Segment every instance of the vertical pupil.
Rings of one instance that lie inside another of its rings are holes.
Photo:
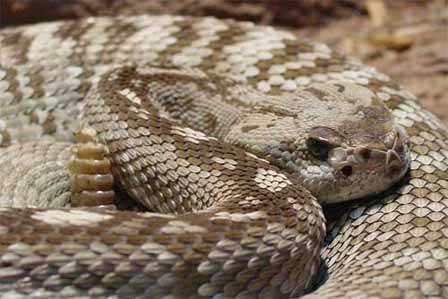
[[[328,144],[325,143],[318,140],[312,139],[309,142],[309,147],[313,155],[317,157],[322,160],[326,160],[328,158],[329,148]]]
[[[328,154],[329,150],[327,145],[321,143],[320,150],[320,155],[321,159],[327,160],[326,159],[328,158]]]

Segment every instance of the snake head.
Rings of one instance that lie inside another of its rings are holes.
[[[270,143],[265,149],[274,162],[287,169],[323,203],[332,203],[350,200],[383,192],[405,175],[410,163],[408,134],[396,121],[392,113],[386,106],[382,99],[373,91],[366,87],[346,82],[333,82],[335,83],[314,84],[303,90],[294,100],[282,104],[290,110],[281,115],[277,110],[275,124],[267,124],[283,134],[275,141],[276,135],[271,134]]]
[[[306,144],[310,160],[314,161],[313,165],[304,168],[300,173],[304,183],[319,199],[323,203],[330,203],[353,199],[381,192],[388,188],[402,178],[406,172],[410,163],[409,152],[409,142],[408,135],[400,125],[391,125],[386,131],[384,127],[382,136],[374,136],[370,135],[360,136],[353,135],[348,137],[331,128],[318,126],[311,129]]]

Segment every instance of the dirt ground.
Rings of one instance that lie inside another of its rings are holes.
[[[93,15],[139,14],[146,13],[173,13],[191,15],[206,15],[252,21],[264,24],[272,24],[296,30],[299,34],[313,39],[325,42],[342,52],[359,57],[365,62],[376,67],[396,80],[420,97],[425,107],[432,111],[448,124],[448,5],[446,0],[319,0],[256,0],[246,1],[224,0],[186,0],[182,1],[160,0],[143,1],[139,0],[1,0],[0,5],[0,26],[6,26],[65,18],[75,18]]]
[[[377,68],[390,76],[418,96],[426,107],[444,120],[445,124],[448,124],[448,7],[446,1],[420,1],[426,4],[411,3],[411,1],[406,4],[386,7],[383,25],[375,26],[375,12],[371,12],[369,16],[354,16],[342,20],[334,20],[321,27],[307,27],[298,31],[303,35],[322,41],[344,53],[359,57],[362,61]]]

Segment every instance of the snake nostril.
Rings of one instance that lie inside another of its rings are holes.
[[[360,150],[359,153],[362,158],[366,160],[370,159],[371,155],[371,151],[369,149],[365,148],[364,148]]]
[[[389,175],[394,176],[396,176],[401,172],[401,168],[397,166],[393,165],[395,166],[391,166],[389,169]]]
[[[402,162],[402,160],[399,154],[394,150],[388,150],[386,154],[386,165],[390,166],[389,167],[401,164]]]
[[[353,171],[353,170],[352,166],[347,165],[345,166],[341,169],[341,173],[342,172],[344,176],[348,177],[352,175]]]
[[[403,152],[404,150],[404,145],[402,144],[397,144],[395,148],[396,151],[399,152]]]
[[[405,151],[409,145],[409,140],[406,132],[403,128],[399,127],[398,127],[396,131],[396,133],[392,148],[390,148],[394,150],[397,152],[401,153]]]
[[[405,151],[407,147],[407,140],[402,138],[397,138],[397,142],[396,140],[394,150],[397,152],[401,153]]]

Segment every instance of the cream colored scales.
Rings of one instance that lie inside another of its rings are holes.
[[[337,54],[321,44],[299,40],[291,33],[267,27],[207,18],[194,19],[169,16],[145,16],[90,19],[72,22],[40,24],[0,31],[0,66],[1,132],[4,148],[0,150],[0,201],[3,208],[0,212],[0,298],[170,298],[297,298],[312,284],[322,256],[328,266],[329,278],[320,288],[307,296],[318,298],[400,297],[444,297],[447,288],[446,243],[448,146],[446,129],[430,114],[419,107],[414,97],[373,69]],[[131,197],[154,212],[177,212],[181,215],[111,211],[106,209],[49,209],[69,206],[74,197],[81,202],[110,200],[112,172],[116,197]],[[357,202],[335,222],[328,224],[329,241],[323,243],[326,226],[320,206],[311,193],[322,202],[336,202],[386,191],[377,198]],[[96,145],[78,145],[75,163],[68,169],[74,133],[81,123],[93,132]],[[405,173],[410,163],[410,172],[400,185],[395,184]]]

